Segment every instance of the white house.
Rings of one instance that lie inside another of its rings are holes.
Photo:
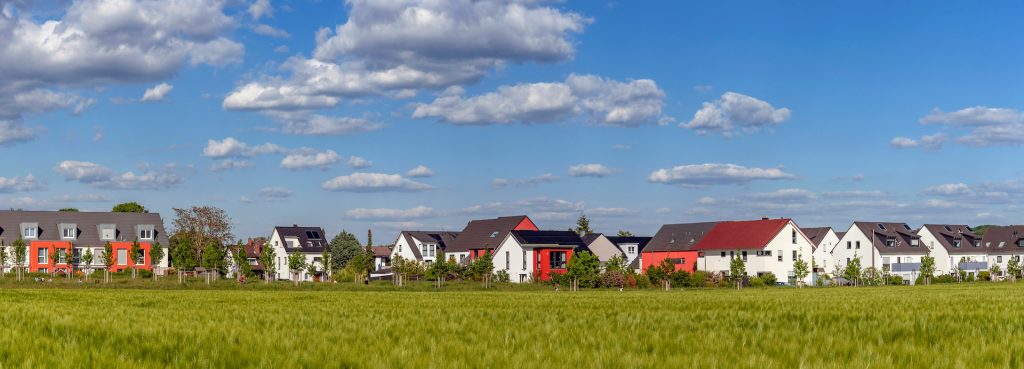
[[[833,250],[839,241],[839,237],[835,231],[830,227],[813,227],[811,228],[803,228],[802,231],[812,242],[814,249],[812,253],[814,270],[814,274],[826,274],[831,273],[836,262],[832,254]]]
[[[729,274],[732,259],[738,257],[744,259],[747,275],[760,276],[769,272],[775,275],[778,281],[792,285],[798,282],[794,270],[794,263],[799,259],[805,262],[810,273],[813,243],[791,219],[769,219],[765,218],[760,220],[719,222],[692,247],[699,252],[697,266],[699,270]],[[812,283],[811,273],[802,280],[806,285]]]
[[[276,279],[285,280],[290,280],[293,276],[288,264],[289,256],[300,252],[306,260],[306,265],[313,264],[317,266],[317,273],[310,276],[306,270],[298,271],[300,280],[311,280],[319,275],[325,270],[322,260],[322,253],[328,246],[325,231],[320,227],[301,227],[297,225],[289,227],[275,227],[269,241],[269,246],[273,248],[275,256]]]
[[[510,282],[517,283],[525,283],[537,278],[541,280],[549,280],[552,273],[564,273],[566,269],[566,264],[576,251],[587,250],[584,241],[573,231],[540,231],[526,230],[520,231],[512,230],[503,240],[494,251],[493,256],[494,272],[504,271],[508,273]]]
[[[875,268],[884,273],[902,277],[905,283],[913,284],[919,275],[921,258],[929,254],[928,248],[923,245],[917,232],[904,223],[884,222],[863,222],[859,221],[853,223],[833,251],[833,255],[836,259],[839,267],[844,268],[855,258],[860,258],[862,270],[871,267]]]
[[[975,276],[983,270],[988,270],[989,255],[987,249],[983,246],[982,238],[976,235],[971,228],[966,225],[925,224],[918,232],[922,243],[929,249],[929,253],[935,260],[935,275],[951,274],[956,270],[960,270]]]
[[[629,267],[634,270],[640,271],[641,267],[641,263],[642,253],[648,243],[651,241],[652,237],[622,236],[608,236],[607,239],[617,246],[624,256],[626,262]]]
[[[400,257],[407,260],[414,260],[428,265],[435,261],[438,256],[447,248],[447,244],[456,238],[460,232],[434,231],[402,231],[399,235],[394,246],[391,250],[391,260]],[[446,255],[446,257],[457,257],[457,255]]]
[[[581,237],[588,248],[603,264],[616,255],[621,256],[625,259],[625,255],[614,242],[611,241],[609,237],[599,233],[592,233]]]
[[[985,232],[982,238],[982,247],[987,250],[990,265],[995,264],[1000,266],[1001,271],[1000,275],[1005,275],[1008,264],[1011,258],[1017,259],[1019,263],[1024,264],[1021,259],[1024,254],[1024,225],[1013,225],[1009,226],[990,226]]]

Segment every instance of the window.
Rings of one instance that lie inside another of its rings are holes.
[[[635,252],[636,246],[628,246],[627,251],[628,249],[627,253],[631,254],[635,254]]]
[[[960,248],[961,246],[961,240],[954,240],[953,245],[954,248]]]
[[[494,231],[490,236],[490,238],[494,238],[501,232],[497,231]]]
[[[885,243],[887,247],[895,247],[896,245],[896,240],[892,238],[887,238],[889,239],[886,239]]]
[[[82,250],[78,248],[73,249],[72,258],[72,263],[77,264],[81,263],[81,258]]]
[[[878,225],[877,223],[878,228],[882,230],[886,230],[885,226],[883,224],[879,223]]]
[[[67,262],[67,251],[64,249],[58,249],[56,250],[57,254],[57,263],[60,264],[66,264]]]
[[[1002,263],[1002,256],[997,256],[997,263]]]
[[[126,249],[118,249],[117,252],[117,264],[120,265],[127,265],[128,255],[128,250]]]
[[[464,261],[465,257],[465,255],[460,255],[459,260],[460,262]]]
[[[1018,247],[1024,247],[1024,239],[1020,239],[1022,240],[1018,240],[1017,245],[1018,243]],[[1002,243],[1001,244],[1002,246]]]
[[[797,243],[797,233],[795,229],[793,230],[792,231],[792,243],[795,244]]]
[[[22,231],[22,237],[26,239],[33,239],[37,238],[38,234],[38,223],[23,223],[21,227]]]
[[[919,240],[917,239],[911,239],[911,243],[910,246],[913,247],[918,247],[919,245]]]
[[[524,249],[524,251],[522,251],[522,269],[525,270],[526,270],[527,266],[527,253]]]
[[[566,251],[551,251],[550,254],[550,261],[549,259],[551,269],[566,269]]]
[[[743,261],[747,261],[748,257],[747,251],[742,251],[742,257]]]
[[[909,256],[907,256],[904,261],[906,263],[912,263],[913,261],[913,257]]]
[[[74,224],[60,224],[61,234],[61,238],[67,240],[74,240],[77,236],[77,226]]]
[[[510,253],[511,252],[507,251],[505,253],[506,264],[505,262],[505,270],[510,270]]]
[[[852,242],[851,241],[847,241],[847,249],[851,249],[852,245]]]
[[[40,264],[49,264],[48,259],[48,249],[44,248],[39,248],[41,249],[37,249],[37,263]]]
[[[100,237],[102,241],[111,241],[115,239],[116,235],[116,226],[112,224],[103,224],[99,226]]]
[[[882,257],[882,261],[883,265],[889,265],[890,263],[890,257]]]
[[[726,256],[726,252],[722,251],[721,253],[721,257],[725,258],[724,257]]]
[[[781,262],[783,261],[783,257],[780,253],[777,257],[777,261]]]
[[[257,265],[258,263],[258,262],[257,258],[248,258],[248,263],[251,265]]]
[[[973,247],[977,248],[980,247],[981,241],[975,241],[973,245]]]
[[[793,250],[792,253],[792,261],[796,261],[798,257],[798,252],[795,250]]]
[[[308,239],[317,240],[321,239],[319,232],[315,231],[307,231],[305,232]]]
[[[430,248],[429,253],[431,257],[435,257],[437,245],[430,245]]]
[[[152,240],[154,236],[154,230],[151,228],[141,228],[139,232],[139,239],[146,240]]]
[[[855,246],[856,249],[860,249],[861,248],[860,245],[860,241],[856,241]]]

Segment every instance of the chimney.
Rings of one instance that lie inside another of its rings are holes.
[[[292,224],[294,225],[292,226],[297,228],[299,226],[296,224]]]
[[[769,220],[769,218],[770,217],[764,216],[760,219],[763,220]]]

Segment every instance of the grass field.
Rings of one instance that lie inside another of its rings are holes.
[[[625,291],[557,292],[543,289],[510,291],[381,291],[387,287],[371,287],[372,291],[349,290],[319,291],[256,288],[195,290],[0,288],[0,364],[4,367],[104,367],[117,368],[220,367],[503,368],[639,368],[1024,368],[1024,284],[978,283],[965,285],[872,288]]]

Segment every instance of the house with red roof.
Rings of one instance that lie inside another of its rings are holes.
[[[697,269],[712,272],[719,272],[729,274],[731,261],[735,258],[744,259],[747,276],[760,276],[770,272],[775,275],[778,281],[792,285],[797,283],[793,265],[798,259],[802,259],[810,270],[812,263],[813,242],[803,233],[793,220],[787,218],[773,219],[764,218],[760,220],[719,222],[691,248],[698,251]],[[807,284],[813,282],[810,274],[802,280]]]

